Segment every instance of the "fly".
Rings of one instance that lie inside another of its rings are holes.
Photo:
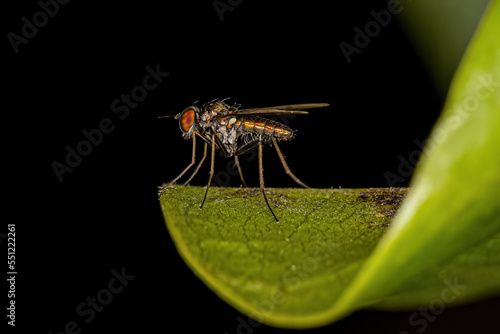
[[[306,188],[310,188],[295,176],[290,170],[278,145],[278,141],[292,140],[295,134],[294,130],[279,122],[264,117],[267,116],[293,114],[309,114],[303,110],[330,106],[326,103],[320,103],[298,104],[269,107],[240,109],[240,105],[230,106],[222,100],[216,99],[202,105],[200,108],[196,106],[189,106],[177,115],[160,116],[160,118],[173,116],[177,119],[184,139],[192,139],[192,159],[190,164],[175,178],[169,183],[161,186],[159,192],[171,185],[181,178],[196,163],[196,135],[204,141],[204,151],[203,156],[192,174],[183,185],[188,184],[196,174],[207,156],[207,147],[211,146],[211,162],[209,178],[204,197],[198,209],[202,209],[205,202],[214,172],[214,164],[215,150],[219,149],[226,158],[234,158],[243,186],[247,186],[243,176],[238,156],[258,146],[258,155],[260,187],[265,201],[276,222],[280,223],[267,200],[264,181],[262,152],[264,143],[271,142],[275,148],[286,173],[296,182]]]

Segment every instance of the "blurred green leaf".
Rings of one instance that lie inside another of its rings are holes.
[[[500,41],[497,36],[500,29],[500,1],[495,1],[477,32],[454,78],[444,110],[429,139],[412,181],[413,190],[404,204],[392,227],[373,253],[362,270],[330,312],[335,314],[378,303],[393,307],[414,307],[424,302],[410,283],[419,275],[426,273],[428,282],[459,279],[469,288],[458,296],[455,302],[464,302],[500,292],[500,280],[490,281],[484,273],[496,278],[500,269],[498,253],[498,235],[500,228],[500,118]],[[443,283],[431,289],[427,295],[438,299],[444,287]],[[405,296],[398,300],[395,295]],[[452,271],[453,263],[457,264]]]
[[[438,1],[432,0],[400,0],[403,10],[401,14],[402,24],[429,71],[430,75],[434,81],[437,91],[444,97],[447,92],[454,73],[477,27],[484,12],[488,6],[490,0],[442,0]]]

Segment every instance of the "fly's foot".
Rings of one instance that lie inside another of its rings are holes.
[[[164,183],[156,188],[158,188],[158,196],[160,197],[163,191],[174,183],[174,181],[173,181],[169,183]]]

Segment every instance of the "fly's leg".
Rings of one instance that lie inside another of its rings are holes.
[[[192,156],[192,160],[190,164],[174,179],[169,183],[167,184],[162,184],[164,185],[158,187],[160,193],[166,188],[173,184],[174,183],[180,178],[193,166],[195,162],[196,150],[196,138],[197,137],[193,136],[193,141]]]
[[[215,148],[215,134],[212,134],[212,142],[213,144],[211,146],[211,166],[210,170],[208,183],[207,185],[205,194],[202,202],[200,205],[199,209],[203,209],[202,208],[205,202],[208,192],[214,172],[214,168]]]
[[[239,159],[237,155],[235,155],[234,158],[239,174],[241,180],[244,187],[247,187],[247,185],[243,176],[242,170],[239,161]]]
[[[247,152],[252,149],[258,145],[259,140],[255,139],[241,146],[234,154],[235,161],[239,172],[240,178],[242,182],[244,187],[248,187],[243,177],[242,170],[240,165],[238,156]]]
[[[189,178],[183,185],[184,186],[186,186],[193,178],[197,173],[204,161],[207,155],[207,143],[204,143],[204,151],[203,156],[201,160],[198,164],[195,170],[191,176]]]
[[[285,158],[282,153],[278,145],[277,140],[273,137],[272,136],[272,141],[275,148],[283,166],[285,170],[286,174],[287,174],[296,182],[300,185],[306,188],[311,188],[301,181],[292,173],[285,160]]]
[[[258,152],[259,168],[259,172],[260,186],[263,196],[268,207],[277,223],[279,223],[279,221],[275,215],[269,204],[265,193],[265,189],[263,173],[263,169],[262,148],[262,141],[259,141],[258,146]]]

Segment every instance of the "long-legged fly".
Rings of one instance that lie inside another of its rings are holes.
[[[275,148],[286,173],[302,187],[310,188],[291,172],[278,145],[278,141],[291,140],[294,136],[294,130],[279,122],[261,116],[266,116],[292,114],[308,114],[303,110],[330,106],[326,103],[293,104],[272,107],[241,109],[239,105],[230,106],[222,100],[216,99],[202,105],[201,108],[193,105],[188,107],[176,115],[162,116],[159,117],[174,117],[179,120],[179,125],[184,139],[192,139],[192,161],[180,174],[169,183],[161,186],[159,192],[177,181],[195,164],[196,142],[196,135],[204,141],[204,152],[201,160],[196,167],[193,173],[183,185],[188,184],[198,171],[207,156],[207,146],[211,146],[211,164],[209,178],[204,197],[199,208],[201,209],[205,202],[214,172],[214,164],[215,150],[220,150],[226,158],[234,157],[235,161],[242,183],[246,187],[238,157],[242,154],[257,146],[258,154],[260,187],[265,201],[275,220],[279,222],[267,200],[264,183],[262,151],[263,143],[271,142]]]

